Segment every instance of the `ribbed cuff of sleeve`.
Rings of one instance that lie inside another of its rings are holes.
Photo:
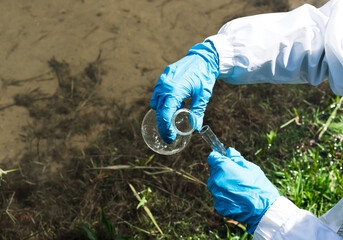
[[[224,80],[229,78],[233,70],[233,65],[234,67],[233,60],[234,53],[233,51],[233,47],[229,44],[227,43],[229,42],[226,35],[222,34],[217,34],[206,39],[205,41],[209,40],[210,41],[212,42],[219,56],[219,78]]]

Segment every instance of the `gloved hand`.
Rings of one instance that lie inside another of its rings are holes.
[[[215,81],[219,74],[219,60],[218,55],[211,41],[206,41],[192,47],[185,57],[175,63],[168,66],[166,68],[155,86],[150,105],[152,109],[156,110],[157,121],[159,132],[162,138],[166,143],[170,143],[174,141],[177,136],[172,127],[172,117],[175,112],[184,106],[184,99],[192,97],[192,100],[190,110],[195,114],[197,123],[196,130],[200,131],[203,121],[204,112],[212,93],[212,91]]]
[[[214,202],[214,207],[222,216],[229,217],[237,221],[242,222],[247,224],[247,232],[251,234],[253,233],[264,214],[268,209],[276,200],[280,196],[277,190],[258,166],[244,159],[239,152],[232,148],[227,149],[227,157],[220,154],[220,153],[213,151],[208,158],[208,164],[211,168],[210,173],[210,177],[207,182],[208,189],[212,194]]]

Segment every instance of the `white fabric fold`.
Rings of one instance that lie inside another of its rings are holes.
[[[341,199],[336,205],[327,212],[320,217],[319,219],[324,223],[329,226],[332,230],[338,233],[339,233],[340,236],[343,237],[343,199]]]
[[[310,212],[300,209],[285,197],[280,197],[267,211],[256,228],[253,240],[265,240],[269,239],[278,240],[303,240],[307,239],[316,240],[322,240],[326,239],[335,240],[343,240],[339,235]]]
[[[264,14],[240,18],[230,21],[221,28],[217,34],[208,38],[214,45],[219,55],[220,78],[232,84],[272,83],[283,84],[296,84],[309,83],[316,86],[325,80],[329,79],[331,88],[335,94],[343,95],[343,31],[341,27],[343,20],[343,0],[332,0],[321,8],[319,8],[306,4],[290,12]]]

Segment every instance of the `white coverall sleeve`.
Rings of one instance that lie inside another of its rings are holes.
[[[336,95],[343,95],[343,30],[341,26],[343,22],[343,0],[332,0],[319,9],[307,4],[289,12],[263,14],[235,19],[224,25],[217,34],[208,38],[214,45],[219,55],[219,62],[220,78],[229,83],[234,84],[269,83],[279,84],[284,83],[290,84],[309,83],[313,85],[318,85],[323,81],[329,79],[331,88]]]
[[[255,230],[253,240],[310,240],[342,240],[343,238],[341,237],[328,225],[309,212],[304,210],[300,209],[287,199],[283,197],[279,197],[267,211],[263,217]],[[341,200],[341,206],[337,205],[340,214],[336,214],[336,216],[341,216],[335,219],[337,224],[339,218],[342,224],[343,217],[343,201]]]

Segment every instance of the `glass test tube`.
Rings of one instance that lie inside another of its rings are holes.
[[[212,149],[213,150],[218,152],[225,156],[226,156],[226,150],[223,144],[222,144],[214,133],[208,125],[204,125],[199,132],[204,140]]]

